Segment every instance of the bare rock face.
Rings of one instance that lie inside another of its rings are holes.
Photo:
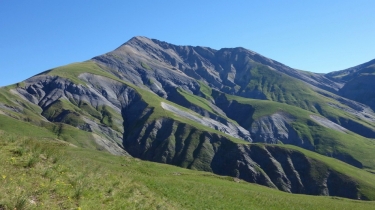
[[[120,117],[124,109],[129,109],[129,106],[140,101],[141,97],[131,88],[113,80],[104,77],[88,74],[84,74],[79,77],[83,80],[88,82],[89,86],[75,84],[68,80],[58,77],[41,75],[25,81],[25,88],[18,88],[16,89],[20,95],[39,106],[43,109],[42,115],[53,105],[58,102],[79,104],[83,103],[95,107],[105,106],[115,111]],[[79,122],[70,124],[82,130],[93,132],[93,136],[97,144],[113,154],[120,155],[128,154],[122,146],[122,131],[124,120],[117,118],[113,120],[113,124],[120,130],[116,130],[74,111],[62,108],[61,114],[50,116],[48,120],[54,122],[64,122],[66,115],[71,114],[75,115]]]
[[[294,101],[298,102],[298,97],[283,101],[284,92],[295,91],[291,89],[281,91],[280,87],[272,85],[273,81],[282,78],[294,83],[304,83],[307,89],[311,89],[324,96],[341,102],[353,110],[341,109],[342,112],[347,112],[351,115],[356,115],[369,107],[363,106],[364,101],[356,98],[360,103],[337,95],[343,94],[347,80],[338,80],[335,75],[329,75],[319,74],[297,70],[249,50],[240,47],[236,48],[225,48],[217,50],[206,47],[178,46],[154,39],[149,39],[145,37],[134,37],[115,50],[100,56],[91,59],[122,80],[132,83],[137,86],[147,88],[160,96],[183,106],[187,105],[191,109],[205,116],[210,114],[196,106],[187,103],[176,94],[176,89],[178,88],[195,95],[200,95],[200,82],[208,85],[213,89],[225,93],[249,98],[265,100],[279,100],[283,103]],[[337,117],[330,120],[360,135],[373,138],[373,134],[367,134],[372,129],[355,120],[349,123],[342,119],[338,122]],[[226,114],[237,115],[226,111],[229,107],[224,107],[220,99],[216,99],[212,106],[220,112],[220,108]],[[315,106],[317,110],[322,109],[322,105],[312,105],[313,100],[306,104],[302,101],[300,107],[311,111],[316,109],[310,107]],[[252,121],[248,117],[246,123],[237,121],[241,126],[250,131]],[[259,84],[251,86],[250,81],[259,76]],[[319,111],[324,117],[324,112]],[[268,81],[269,77],[274,79]],[[268,71],[263,75],[258,75]]]
[[[168,89],[173,89],[179,87],[189,92],[196,93],[199,91],[199,85],[197,81],[175,68],[165,64],[170,64],[170,60],[176,59],[177,55],[169,50],[163,48],[151,40],[143,37],[135,37],[112,52],[93,58],[94,61],[109,68],[111,72],[120,78],[141,87],[145,85],[158,95],[164,98],[168,97]]]
[[[205,126],[215,129],[227,134],[236,138],[242,139],[249,142],[253,142],[248,131],[240,126],[228,121],[220,122],[217,121],[206,117],[201,117],[197,115],[195,115],[179,109],[178,108],[168,104],[162,102],[161,106],[166,110],[171,112],[181,117],[197,122],[202,125]]]
[[[192,93],[197,94],[199,90],[199,85],[196,80],[204,81],[212,87],[224,92],[253,98],[266,99],[266,96],[262,92],[255,90],[245,90],[248,81],[243,79],[252,77],[247,70],[257,66],[255,63],[261,63],[270,68],[283,72],[295,71],[294,69],[260,55],[252,51],[241,48],[215,50],[207,47],[178,46],[153,39],[149,39],[144,37],[134,37],[114,51],[100,56],[94,57],[93,60],[101,65],[106,66],[117,76],[138,86],[144,85],[148,87],[157,94],[165,98],[168,97],[168,89],[178,87]],[[236,90],[235,87],[241,88]]]
[[[279,112],[281,113],[276,113],[269,116],[265,116],[260,118],[253,122],[251,129],[251,134],[254,142],[260,142],[265,143],[276,144],[279,142],[286,144],[290,144],[300,146],[300,147],[312,150],[314,147],[310,142],[303,139],[299,137],[297,133],[291,125],[294,121],[293,117],[285,113]]]
[[[321,125],[327,128],[329,128],[340,132],[343,133],[347,132],[348,130],[341,126],[325,118],[314,115],[310,115],[310,119],[311,118],[315,121],[319,123]]]

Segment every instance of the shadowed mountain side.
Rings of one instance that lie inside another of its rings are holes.
[[[342,96],[361,103],[365,104],[369,106],[375,111],[375,87],[374,82],[375,76],[374,78],[375,72],[375,59],[360,65],[354,67],[339,71],[332,72],[325,75],[326,77],[336,81],[344,83],[343,87],[339,90],[338,94]]]
[[[306,157],[303,153],[296,151],[272,146],[252,145],[236,144],[222,136],[206,132],[202,132],[185,124],[180,123],[167,119],[159,119],[153,122],[148,123],[129,134],[124,136],[124,145],[127,150],[132,156],[147,160],[176,165],[192,169],[208,171],[223,175],[227,175],[237,177],[244,180],[264,185],[287,192],[317,195],[327,195],[340,196],[358,199],[367,199],[362,196],[358,197],[359,193],[356,182],[345,175],[337,172],[326,165],[322,162]]]

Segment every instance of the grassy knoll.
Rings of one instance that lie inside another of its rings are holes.
[[[189,170],[167,165],[143,161],[134,158],[113,156],[105,153],[87,149],[75,148],[60,142],[20,136],[1,131],[0,140],[0,160],[3,164],[0,168],[0,207],[6,209],[113,209],[245,209],[372,209],[375,203],[330,197],[299,195],[293,195],[254,184],[243,182],[234,182],[232,178],[219,176],[208,173]]]

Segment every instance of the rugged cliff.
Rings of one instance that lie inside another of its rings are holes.
[[[209,171],[214,173],[236,177],[243,180],[264,185],[284,191],[294,193],[300,193],[316,195],[324,195],[339,196],[357,199],[366,199],[359,191],[355,180],[329,167],[325,163],[307,156],[301,152],[291,149],[276,146],[257,144],[237,144],[222,136],[206,132],[202,132],[188,125],[174,121],[170,119],[158,119],[136,129],[132,133],[124,135],[124,145],[128,152],[135,157],[147,160],[176,165],[192,169]]]

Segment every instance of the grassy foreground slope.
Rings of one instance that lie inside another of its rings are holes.
[[[372,209],[375,203],[337,198],[288,194],[280,191],[261,186],[240,181],[235,182],[232,178],[219,176],[208,173],[188,170],[172,166],[143,161],[127,157],[120,157],[97,151],[72,147],[60,142],[20,136],[0,131],[0,160],[3,164],[0,168],[0,208],[5,209],[111,209],[245,209]]]

